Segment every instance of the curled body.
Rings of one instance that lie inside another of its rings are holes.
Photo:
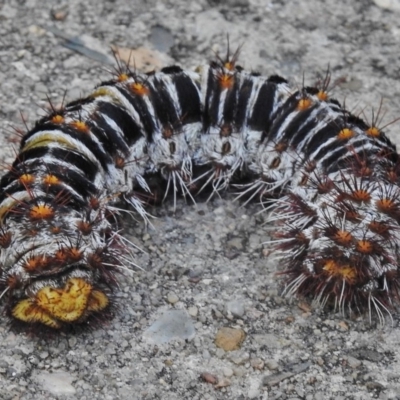
[[[213,194],[236,184],[242,186],[242,196],[263,201],[281,195],[268,206],[273,209],[271,220],[278,220],[276,248],[283,253],[283,272],[287,293],[312,295],[322,304],[333,301],[339,309],[375,310],[381,320],[383,311],[393,308],[398,301],[399,277],[399,162],[395,147],[373,122],[369,125],[347,111],[336,101],[329,98],[326,82],[316,87],[290,88],[286,80],[278,76],[265,77],[244,71],[229,57],[194,71],[187,71],[175,66],[150,74],[139,74],[128,69],[119,71],[113,80],[101,83],[89,96],[70,103],[42,118],[23,137],[17,158],[0,183],[0,293],[7,314],[14,323],[30,329],[40,326],[62,330],[77,326],[91,326],[112,314],[118,269],[131,262],[127,240],[121,235],[117,203],[122,200],[131,205],[146,219],[143,196],[153,197],[155,189],[150,182],[155,175],[165,183],[163,196],[169,193],[175,198],[178,192],[190,197],[206,188]]]

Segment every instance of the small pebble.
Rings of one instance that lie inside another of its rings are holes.
[[[232,369],[228,367],[224,367],[222,370],[223,375],[228,378],[230,378],[234,373]]]
[[[274,370],[278,369],[279,365],[275,360],[271,359],[265,361],[265,364],[269,370]]]
[[[259,358],[255,358],[250,360],[250,364],[254,370],[255,369],[257,370],[261,370],[263,369],[265,364],[264,361]],[[269,361],[274,361],[272,360],[271,360]],[[271,369],[270,367],[269,369]]]
[[[216,389],[219,389],[225,387],[230,386],[231,383],[229,379],[224,378],[220,378],[222,379],[219,379],[217,384],[215,386]]]
[[[356,358],[351,356],[348,356],[347,358],[347,362],[350,367],[354,369],[359,367],[360,366],[362,362]]]
[[[174,304],[178,302],[179,301],[179,297],[177,296],[175,292],[169,292],[167,296],[167,300],[170,304]]]
[[[236,350],[240,348],[246,336],[244,330],[225,327],[222,328],[220,328],[216,335],[215,342],[216,346],[226,351],[231,351]]]
[[[237,317],[241,317],[244,315],[245,311],[244,307],[243,302],[242,302],[238,300],[233,300],[226,303],[226,311],[231,313],[232,315]]]
[[[203,372],[200,376],[201,379],[205,382],[212,384],[216,384],[218,382],[218,378],[214,375],[210,373],[206,372]]]
[[[188,308],[188,312],[190,316],[195,317],[198,315],[198,308],[196,306],[192,306]]]

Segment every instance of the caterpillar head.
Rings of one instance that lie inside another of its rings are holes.
[[[27,326],[31,330],[42,327],[60,330],[67,330],[74,326],[87,326],[90,321],[102,321],[112,308],[111,299],[112,289],[116,284],[115,272],[119,263],[117,253],[114,249],[119,240],[109,236],[110,223],[104,216],[104,211],[100,207],[96,210],[88,208],[81,213],[70,209],[68,213],[63,213],[62,208],[53,210],[55,215],[51,215],[49,203],[34,201],[35,205],[20,207],[21,214],[15,219],[15,208],[13,218],[3,220],[0,235],[0,292],[6,304],[6,310],[13,324]]]

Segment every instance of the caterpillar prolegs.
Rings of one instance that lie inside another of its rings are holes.
[[[179,192],[190,197],[206,188],[213,195],[235,183],[242,189],[240,197],[260,199],[278,223],[275,245],[282,255],[286,294],[312,295],[321,305],[332,302],[339,309],[375,312],[380,320],[399,303],[400,190],[399,185],[400,163],[395,147],[379,128],[375,117],[370,124],[349,112],[328,94],[329,75],[315,87],[291,88],[286,80],[279,76],[264,77],[240,68],[236,55],[212,62],[196,71],[187,71],[173,65],[155,73],[143,74],[120,67],[114,79],[102,83],[88,96],[51,111],[23,136],[18,156],[0,183],[0,283],[0,296],[5,304],[5,311],[13,323],[28,329],[43,327],[66,330],[79,326],[92,326],[112,313],[113,293],[117,284],[116,274],[122,264],[131,263],[127,240],[120,233],[117,201],[125,200],[147,219],[142,199],[154,197],[157,188],[150,182],[163,180],[165,194]]]

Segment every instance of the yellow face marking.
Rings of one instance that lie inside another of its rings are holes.
[[[52,317],[65,322],[71,322],[79,320],[83,315],[87,308],[88,303],[92,290],[92,286],[82,278],[70,278],[64,288],[53,288],[49,286],[43,288],[36,294],[36,304]]]
[[[93,290],[90,296],[87,309],[89,311],[96,312],[100,311],[104,309],[108,306],[109,302],[109,300],[107,296],[102,292],[97,290]]]
[[[61,324],[44,310],[33,303],[32,299],[24,299],[19,302],[12,310],[12,314],[15,318],[25,322],[32,323],[38,322],[55,329],[61,328]]]
[[[349,139],[354,136],[354,131],[348,128],[344,128],[338,133],[337,138],[340,140],[345,140]]]
[[[323,269],[328,275],[341,278],[345,280],[349,283],[354,283],[357,277],[357,274],[355,268],[350,265],[342,265],[331,259],[330,259],[325,262]]]

